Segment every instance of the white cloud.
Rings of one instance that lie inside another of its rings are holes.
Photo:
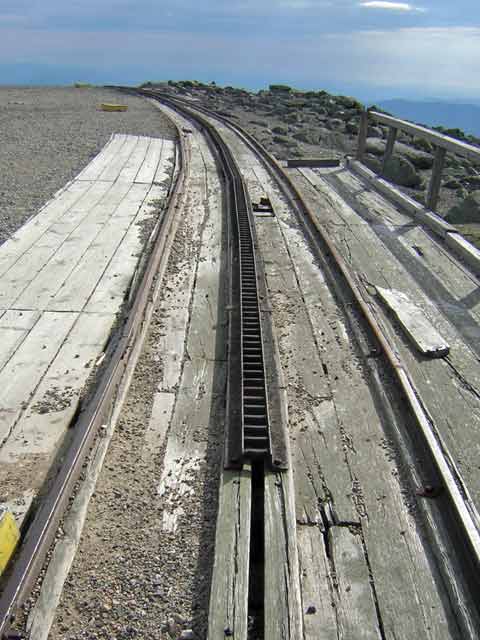
[[[425,9],[420,8],[412,5],[408,3],[398,2],[394,2],[379,0],[370,0],[359,3],[361,7],[377,9],[384,9],[396,11],[415,12],[425,12]]]

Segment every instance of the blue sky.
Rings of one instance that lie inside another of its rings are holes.
[[[257,89],[273,82],[284,82],[300,88],[324,88],[333,92],[353,94],[363,99],[399,96],[455,98],[480,101],[480,3],[476,0],[415,0],[411,2],[378,0],[203,0],[71,0],[2,0],[0,7],[0,81],[4,83],[69,83],[75,80],[135,83],[150,79],[196,79]]]

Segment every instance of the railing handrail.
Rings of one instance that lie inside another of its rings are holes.
[[[448,151],[475,161],[480,161],[480,148],[474,146],[421,126],[385,114],[370,110],[366,110],[361,113],[356,159],[362,161],[366,152],[369,118],[390,128],[384,154],[381,172],[383,176],[393,153],[398,131],[403,131],[430,141],[435,147],[433,167],[426,200],[426,206],[434,211],[438,202],[441,185],[442,174],[445,162],[445,156]]]
[[[443,148],[452,153],[474,160],[480,161],[480,148],[470,144],[453,138],[444,134],[416,124],[378,112],[369,110],[367,115],[380,123],[385,125],[426,139],[437,147]]]

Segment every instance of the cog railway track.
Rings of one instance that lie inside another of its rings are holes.
[[[370,358],[371,383],[384,404],[383,410],[393,424],[398,424],[398,417],[393,416],[391,391],[385,391],[385,377],[395,389],[395,399],[404,412],[403,430],[397,429],[397,445],[411,471],[410,483],[416,487],[426,478],[443,489],[439,504],[423,501],[420,517],[428,532],[436,567],[441,576],[453,610],[465,638],[477,638],[480,627],[480,604],[476,595],[480,590],[480,541],[477,514],[454,466],[436,438],[428,413],[422,405],[405,368],[385,338],[342,258],[281,166],[245,131],[230,121],[195,104],[157,91],[118,89],[157,100],[194,122],[206,135],[224,178],[224,200],[229,230],[228,382],[226,396],[227,417],[224,464],[227,469],[252,468],[252,499],[248,516],[250,520],[248,576],[237,615],[243,615],[242,632],[236,633],[230,612],[217,610],[214,617],[223,620],[224,635],[247,639],[248,616],[254,616],[258,628],[263,624],[264,602],[275,597],[263,566],[265,559],[265,494],[263,488],[266,474],[291,474],[286,421],[277,405],[281,400],[276,385],[271,383],[276,374],[269,369],[276,363],[271,337],[273,330],[269,320],[267,291],[261,258],[258,254],[254,213],[247,186],[232,149],[215,124],[219,122],[240,139],[261,162],[303,224],[303,229],[358,342],[364,353],[375,353],[376,358]],[[182,179],[180,175],[171,197],[168,214],[158,233],[158,244],[152,255],[120,341],[90,406],[79,417],[75,429],[78,434],[51,490],[30,524],[3,589],[0,601],[0,636],[7,639],[17,611],[28,596],[39,574],[96,432],[115,403],[115,390],[142,326],[154,277],[163,264],[181,197]],[[296,638],[295,623],[282,637]],[[423,460],[420,468],[416,463],[417,458]],[[210,609],[211,615],[217,605],[213,603]]]

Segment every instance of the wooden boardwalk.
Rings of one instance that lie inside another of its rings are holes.
[[[313,206],[321,223],[326,226],[339,251],[343,255],[390,342],[397,349],[405,363],[420,396],[432,417],[437,431],[447,447],[476,505],[480,510],[480,478],[478,472],[478,461],[480,453],[480,327],[480,286],[477,278],[445,245],[443,241],[426,227],[397,208],[345,167],[328,172],[308,169],[292,170],[292,175],[306,200]],[[398,291],[423,311],[424,316],[450,346],[449,355],[433,360],[426,357],[415,348],[398,321],[394,319],[375,287]]]
[[[149,234],[162,215],[162,206],[168,194],[174,164],[175,148],[174,141],[116,134],[83,171],[65,187],[0,248],[0,469],[1,501],[6,502],[20,520],[47,477],[89,378],[94,373],[126,297]]]
[[[424,533],[415,518],[417,497],[402,483],[402,465],[398,459],[386,417],[379,408],[370,380],[343,316],[301,228],[263,166],[225,126],[218,127],[232,148],[248,184],[252,202],[266,194],[272,203],[274,216],[256,218],[259,249],[264,263],[272,315],[288,401],[292,478],[267,474],[265,488],[266,583],[271,595],[264,600],[266,627],[275,638],[412,638],[456,638],[461,636],[446,600],[446,593],[425,545]],[[419,256],[412,244],[421,246],[430,260],[436,259],[432,272],[455,278],[454,296],[470,296],[469,314],[478,312],[477,285],[474,278],[423,229],[375,193],[368,194],[350,171],[344,169],[290,170],[308,201],[328,228],[375,308],[396,338],[395,346],[409,356],[408,365],[416,361],[412,376],[422,367],[424,383],[434,370],[451,370],[449,363],[454,361],[473,386],[478,370],[470,347],[451,330],[443,315],[436,312],[417,281],[414,295],[404,284],[415,281],[375,235],[375,223],[386,226],[385,236],[410,245],[410,253]],[[427,359],[399,329],[368,282],[406,292],[451,346],[448,359]],[[478,413],[469,414],[467,392],[453,383],[453,371],[427,399],[434,409],[438,401],[445,405],[455,397],[455,408],[463,407],[454,424],[466,424],[474,431]],[[340,175],[355,183],[355,196],[369,198],[364,219],[328,181]],[[476,454],[463,445],[461,452],[472,460]],[[358,253],[369,252],[361,264],[354,262]],[[317,190],[305,177],[304,172],[323,188]],[[378,221],[375,213],[380,208],[384,217]],[[229,515],[232,522],[238,522],[238,513]],[[468,437],[466,428],[456,444]],[[362,241],[350,241],[362,232]],[[469,323],[472,330],[476,323],[475,315]],[[237,509],[242,510],[242,500],[236,500]],[[456,408],[447,409],[451,417]]]

